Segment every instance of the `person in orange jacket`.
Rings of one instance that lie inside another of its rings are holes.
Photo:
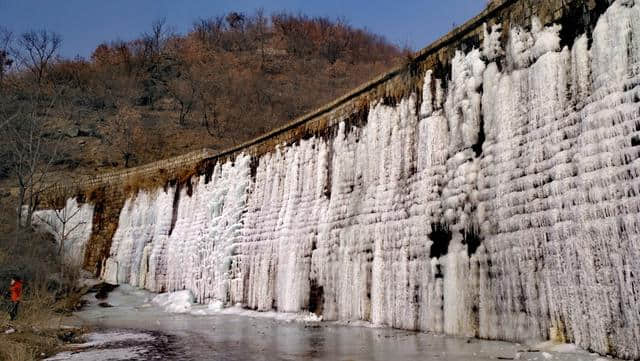
[[[10,286],[11,300],[12,304],[9,310],[9,315],[12,322],[16,318],[18,311],[18,307],[22,297],[22,292],[23,284],[20,278],[16,276],[12,276]]]

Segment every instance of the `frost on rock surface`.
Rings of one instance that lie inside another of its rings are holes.
[[[74,197],[67,200],[64,208],[56,210],[51,209],[36,211],[32,217],[32,225],[37,229],[52,234],[56,240],[58,250],[64,258],[66,263],[70,265],[79,266],[83,265],[86,245],[91,235],[94,210],[94,206],[90,204],[80,204]],[[61,241],[65,244],[60,245]]]
[[[305,139],[255,158],[245,155],[215,166],[211,177],[199,176],[183,184],[141,193],[129,199],[121,213],[104,276],[159,292],[190,290],[198,302],[229,306],[239,304],[258,311],[312,312],[326,320],[365,320],[377,325],[513,341],[537,339],[573,342],[595,352],[631,358],[640,358],[640,239],[640,4],[636,1],[615,1],[600,18],[592,34],[579,36],[563,48],[558,24],[545,27],[535,18],[530,30],[487,28],[483,48],[456,53],[446,80],[426,72],[421,97],[414,93],[393,106],[372,103],[361,126],[340,122],[330,137]],[[502,32],[509,36],[503,50],[499,41]]]

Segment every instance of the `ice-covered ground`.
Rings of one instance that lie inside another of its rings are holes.
[[[173,313],[187,313],[191,311],[192,306],[194,302],[194,298],[192,292],[188,290],[160,294],[156,296],[152,299],[152,303],[162,309],[166,312]]]
[[[147,351],[144,347],[122,347],[120,348],[108,348],[93,350],[66,351],[50,358],[44,359],[51,361],[62,361],[66,360],[75,361],[112,361],[121,360],[125,361],[138,360],[142,360]]]
[[[530,345],[447,336],[374,327],[370,324],[360,324],[368,327],[356,327],[324,322],[307,322],[302,317],[283,319],[268,318],[279,317],[278,313],[246,313],[234,314],[230,311],[203,305],[194,305],[190,313],[168,313],[151,301],[156,295],[128,286],[121,286],[111,293],[106,301],[115,307],[103,308],[98,306],[99,301],[91,295],[87,297],[89,304],[85,310],[77,314],[85,324],[104,330],[89,336],[87,343],[50,360],[104,360],[113,359],[152,360],[158,353],[158,348],[164,349],[163,360],[355,360],[414,360],[437,359],[449,361],[511,359],[539,361],[548,360],[582,361],[599,360],[598,356],[584,352],[571,345]],[[165,342],[158,342],[157,337],[165,337]]]
[[[133,331],[103,330],[89,333],[85,336],[86,342],[69,346],[67,350],[45,360],[51,361],[61,361],[65,360],[78,361],[105,361],[128,360],[143,360],[164,359],[163,355],[160,351],[166,348],[167,338],[157,333],[153,334],[147,332]]]

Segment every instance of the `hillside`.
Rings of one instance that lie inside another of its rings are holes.
[[[47,154],[39,162],[50,163],[52,172],[79,175],[133,166],[205,147],[220,150],[242,142],[283,124],[341,95],[392,66],[402,51],[381,37],[350,26],[344,22],[282,13],[269,16],[257,12],[250,16],[238,13],[198,20],[187,34],[173,34],[164,20],[154,22],[147,33],[132,41],[116,41],[98,45],[89,59],[60,59],[56,55],[62,40],[54,32],[42,31],[18,35],[5,30],[0,41],[0,125],[8,124],[2,131],[10,136],[3,137],[1,177],[7,184],[17,161],[15,147],[19,140],[35,136],[40,139]]]

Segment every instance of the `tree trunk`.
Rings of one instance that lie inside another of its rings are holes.
[[[15,241],[18,242],[19,234],[20,228],[21,230],[22,211],[22,207],[24,203],[24,196],[25,190],[23,186],[20,186],[19,189],[18,202],[18,206],[16,212],[16,222],[15,237]]]

